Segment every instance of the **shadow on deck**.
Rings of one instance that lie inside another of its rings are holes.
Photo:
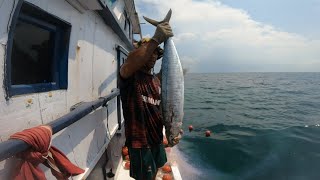
[[[107,148],[103,155],[101,157],[96,165],[87,178],[89,180],[95,180],[110,179],[114,179],[116,171],[122,157],[122,148],[124,145],[125,141],[125,137],[124,128],[123,128],[118,132],[116,132],[109,143]],[[111,171],[110,172],[111,168],[114,175],[114,177],[108,177]]]

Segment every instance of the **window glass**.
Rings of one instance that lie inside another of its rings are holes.
[[[16,26],[13,39],[12,50],[12,57],[11,62],[12,66],[11,77],[12,85],[47,83],[53,81],[53,72],[52,74],[53,57],[54,33],[50,32],[50,31],[35,25],[19,20]]]

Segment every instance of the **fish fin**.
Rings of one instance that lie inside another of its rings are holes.
[[[172,10],[170,9],[167,14],[163,21],[161,22],[169,22],[172,14]]]
[[[172,11],[171,9],[170,9],[167,14],[165,18],[161,21],[157,21],[147,17],[143,16],[144,19],[151,24],[155,26],[156,26],[161,23],[165,22],[169,22],[171,17]]]
[[[144,16],[143,17],[144,19],[151,24],[155,26],[156,26],[161,23],[157,21]]]

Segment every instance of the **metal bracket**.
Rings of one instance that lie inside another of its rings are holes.
[[[74,110],[85,103],[86,102],[80,101],[82,102],[77,103],[70,107],[70,111],[73,111]]]

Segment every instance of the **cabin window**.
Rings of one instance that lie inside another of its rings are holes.
[[[68,52],[71,26],[70,24],[54,16],[27,2],[24,2],[18,6],[10,29],[7,49],[8,53],[6,65],[6,77],[7,95],[10,97],[16,95],[55,90],[62,89],[67,89]]]
[[[126,60],[128,55],[128,51],[122,47],[120,45],[117,49],[117,55],[118,65],[119,71],[121,66]]]
[[[128,24],[127,23],[127,14],[125,10],[123,14],[124,18],[124,29],[126,32]]]
[[[128,32],[128,36],[130,40],[131,38],[131,26],[130,19],[129,19],[126,11],[125,10],[123,14],[124,20],[124,29],[127,34]]]
[[[129,19],[128,20],[128,25],[129,29],[128,34],[129,32],[129,37],[131,40],[131,27]]]
[[[124,24],[125,22],[124,29],[126,32],[127,28],[127,20],[125,20]]]

